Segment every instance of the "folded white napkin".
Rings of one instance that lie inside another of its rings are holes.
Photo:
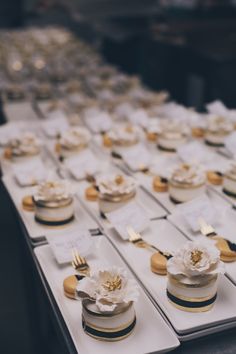
[[[85,123],[89,129],[91,131],[94,133],[98,133],[107,131],[111,129],[112,125],[112,121],[110,115],[105,112],[101,112],[101,111],[96,113],[96,111],[91,111],[90,114],[85,115]]]
[[[99,164],[96,158],[92,152],[87,149],[82,151],[77,155],[70,158],[66,159],[65,164],[69,171],[75,179],[79,180],[83,179],[88,175],[94,175],[98,172],[99,168]]]
[[[66,116],[63,111],[59,110],[56,110],[47,115],[47,120],[43,122],[42,123],[42,128],[45,133],[48,137],[53,138],[57,137],[58,134],[62,134],[61,133],[69,128],[69,124],[67,120]]]
[[[29,161],[20,163],[13,167],[14,175],[19,185],[23,187],[28,186],[30,186],[40,182],[46,179],[47,175],[47,172],[45,167],[40,159],[41,158],[34,158]]]
[[[133,201],[126,205],[112,212],[106,214],[107,219],[111,222],[112,225],[123,239],[126,240],[130,237],[129,236],[127,231],[127,227],[131,227],[137,232],[141,232],[148,227],[150,222],[147,214],[146,210],[141,207],[137,202]]]
[[[144,167],[149,167],[149,166],[151,162],[151,154],[147,148],[144,145],[140,144],[133,145],[135,146],[124,148],[119,150],[119,152],[117,148],[117,152],[121,153],[121,155],[124,161],[128,166],[131,170],[135,171],[139,170]]]

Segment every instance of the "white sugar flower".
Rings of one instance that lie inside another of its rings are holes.
[[[224,273],[224,264],[220,260],[220,253],[219,251],[212,242],[205,240],[207,241],[202,241],[188,242],[174,254],[174,256],[169,260],[167,264],[167,268],[169,273],[175,275],[184,275],[190,277],[205,275],[211,275],[215,274]]]
[[[103,269],[93,273],[90,277],[86,277],[82,279],[79,283],[77,287],[77,292],[79,297],[83,298],[84,294],[90,298],[94,300],[97,306],[101,312],[110,312],[114,311],[119,304],[132,302],[137,300],[139,294],[138,289],[136,282],[132,279],[127,278],[127,274],[125,270],[114,266],[112,267]]]

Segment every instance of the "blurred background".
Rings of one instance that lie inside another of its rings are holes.
[[[140,74],[144,83],[154,89],[167,89],[171,94],[172,98],[177,100],[181,103],[201,109],[205,103],[217,98],[222,99],[227,106],[234,107],[234,84],[236,76],[236,0],[89,0],[0,0],[0,27],[21,27],[19,26],[58,24],[66,26],[82,37],[100,46],[107,60],[115,64],[126,72]]]
[[[99,49],[108,61],[127,73],[139,75],[145,85],[155,90],[168,90],[171,98],[187,106],[203,110],[205,104],[219,98],[230,108],[235,108],[236,56],[236,0],[0,0],[0,29],[20,29],[32,26],[45,27],[49,25],[58,25],[67,28]],[[27,250],[23,249],[18,234],[20,229],[13,208],[9,205],[5,191],[1,189],[0,214],[0,230],[9,236],[1,246],[0,263],[1,261],[3,291],[0,297],[0,316],[2,320],[0,326],[0,350],[1,354],[16,353],[63,353],[52,323],[53,319],[45,311],[43,326],[34,319],[34,311],[47,308],[47,300],[43,300],[43,290],[38,285],[40,281],[38,274],[29,266]],[[220,334],[218,340],[213,337],[208,346],[209,353],[223,353],[220,346],[221,340]],[[196,346],[188,343],[190,353],[199,353],[201,349],[201,340]],[[232,332],[223,337],[232,345],[236,344]],[[27,294],[32,294],[32,287],[36,298],[29,298]],[[230,352],[235,354],[235,345]],[[211,346],[216,339],[216,346]],[[15,277],[9,277],[10,272]],[[26,274],[31,276],[29,281]],[[26,316],[30,312],[31,316]]]

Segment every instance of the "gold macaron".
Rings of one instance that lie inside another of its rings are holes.
[[[167,192],[168,190],[168,180],[165,178],[159,176],[155,176],[153,180],[153,187],[154,191],[159,192]]]
[[[151,257],[150,263],[151,269],[152,272],[161,275],[166,275],[167,273],[167,263],[168,259],[165,256],[158,252],[155,252]]]
[[[34,211],[34,202],[32,196],[28,195],[24,197],[23,196],[22,202],[22,206],[24,210],[29,211]]]
[[[89,186],[91,187],[86,188],[85,192],[85,196],[87,200],[92,201],[97,201],[98,199],[99,193],[97,189],[93,186]]]

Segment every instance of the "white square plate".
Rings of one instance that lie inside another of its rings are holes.
[[[49,246],[43,246],[35,248],[35,253],[64,319],[78,353],[83,354],[140,354],[166,352],[172,350],[178,346],[179,342],[173,331],[171,330],[140,287],[140,296],[138,301],[135,305],[137,319],[137,323],[133,333],[127,338],[121,341],[115,342],[108,342],[98,341],[86,335],[82,329],[81,312],[81,302],[69,299],[64,296],[62,285],[65,277],[73,274],[73,270],[70,265],[62,266],[58,266]],[[96,266],[97,262],[106,260],[107,264],[115,265],[127,269],[129,276],[132,276],[127,267],[110,243],[105,237],[99,237],[99,239],[94,240],[95,244],[95,252],[86,258],[90,266]]]
[[[117,248],[123,257],[150,294],[156,303],[162,310],[177,333],[182,336],[201,330],[211,328],[213,333],[215,327],[222,324],[234,322],[236,327],[236,287],[224,276],[220,277],[217,300],[213,308],[209,312],[201,313],[190,313],[179,310],[170,304],[166,295],[167,277],[158,275],[151,272],[150,265],[150,257],[152,253],[148,250],[135,247],[134,245],[121,239],[114,229],[107,230],[108,236]],[[187,241],[184,235],[177,230],[172,224],[165,220],[157,220],[150,222],[150,228],[142,233],[144,239],[164,251],[174,251]]]

